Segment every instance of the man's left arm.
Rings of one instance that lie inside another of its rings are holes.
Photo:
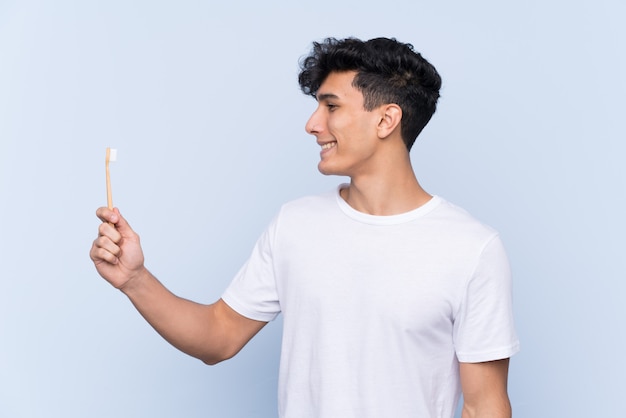
[[[460,363],[460,376],[464,402],[462,413],[462,418],[510,418],[512,414],[510,402],[508,396],[507,387],[509,358],[506,359],[476,363]]]

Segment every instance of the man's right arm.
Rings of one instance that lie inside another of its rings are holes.
[[[246,318],[232,309],[221,299],[210,305],[199,304],[176,296],[167,289],[146,269],[138,235],[133,231],[117,209],[99,208],[96,215],[103,221],[99,228],[99,235],[92,245],[90,255],[99,274],[115,287],[127,295],[137,309],[156,331],[176,348],[209,364],[215,364],[233,356],[267,323]]]

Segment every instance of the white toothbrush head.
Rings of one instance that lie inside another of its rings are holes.
[[[113,148],[107,148],[107,154],[109,163],[110,162],[115,162],[117,159],[117,149]]]

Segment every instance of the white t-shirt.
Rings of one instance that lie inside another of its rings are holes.
[[[497,232],[477,221],[463,210],[438,197],[411,212],[390,216],[373,216],[356,211],[339,196],[338,190],[323,195],[304,198],[285,204],[257,243],[251,256],[223,295],[224,301],[242,315],[255,320],[270,321],[283,312],[284,324],[279,383],[279,417],[287,418],[452,418],[460,395],[459,362],[479,362],[507,358],[517,352],[519,346],[513,323],[509,264]]]

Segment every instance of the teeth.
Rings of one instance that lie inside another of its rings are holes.
[[[321,146],[323,150],[329,149],[335,146],[336,146],[336,142],[330,142],[332,143],[328,143],[324,144]]]

